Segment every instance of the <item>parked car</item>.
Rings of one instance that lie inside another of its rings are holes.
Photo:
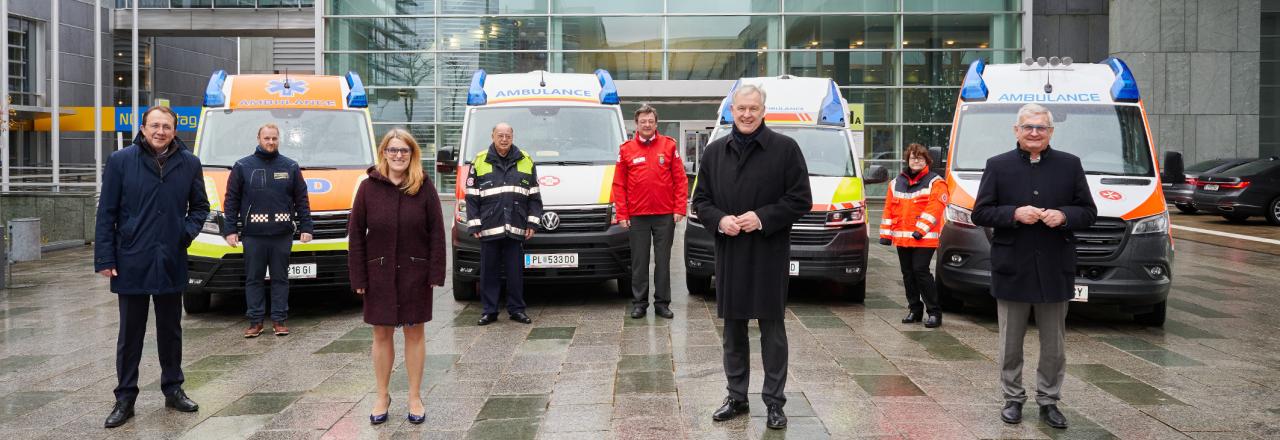
[[[1231,222],[1241,222],[1252,216],[1264,216],[1269,224],[1280,225],[1280,156],[1252,161],[1215,174],[1203,174],[1195,180],[1193,203],[1196,208],[1218,213]]]
[[[1201,175],[1220,173],[1234,167],[1256,160],[1256,158],[1223,158],[1204,161],[1187,167],[1185,171],[1185,181],[1165,181],[1161,184],[1166,201],[1173,204],[1183,213],[1194,214],[1200,210],[1193,204],[1193,195],[1195,188],[1195,180]]]

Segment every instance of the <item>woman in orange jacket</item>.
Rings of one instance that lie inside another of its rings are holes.
[[[911,143],[904,153],[907,167],[890,184],[886,198],[880,234],[880,244],[896,246],[910,310],[902,323],[924,322],[925,327],[932,328],[940,326],[942,321],[935,283],[929,267],[938,244],[948,195],[948,186],[942,176],[929,170],[933,160],[927,149],[919,143]],[[927,312],[926,320],[922,313]]]

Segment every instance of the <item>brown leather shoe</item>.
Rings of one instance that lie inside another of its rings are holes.
[[[263,329],[263,323],[252,323],[244,332],[244,338],[251,338],[258,337],[262,333]]]
[[[290,331],[285,325],[284,322],[278,321],[273,321],[272,327],[273,331],[276,336],[284,336],[289,335]]]

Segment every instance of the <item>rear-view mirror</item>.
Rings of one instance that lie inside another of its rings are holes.
[[[871,165],[863,180],[865,184],[875,184],[887,182],[889,179],[889,174],[887,169],[880,165]]]
[[[456,171],[457,165],[457,160],[456,153],[453,147],[445,147],[437,151],[436,160],[436,171],[443,173],[452,173]]]
[[[1169,151],[1165,153],[1163,163],[1163,169],[1161,177],[1162,181],[1173,183],[1185,182],[1185,171],[1182,154],[1175,151]]]

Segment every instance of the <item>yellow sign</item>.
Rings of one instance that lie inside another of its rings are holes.
[[[850,111],[849,126],[849,130],[860,131],[864,130],[865,106],[863,103],[850,103],[849,105]]]
[[[161,106],[170,107],[170,100],[168,99],[163,98],[160,98],[156,99],[156,106]]]

